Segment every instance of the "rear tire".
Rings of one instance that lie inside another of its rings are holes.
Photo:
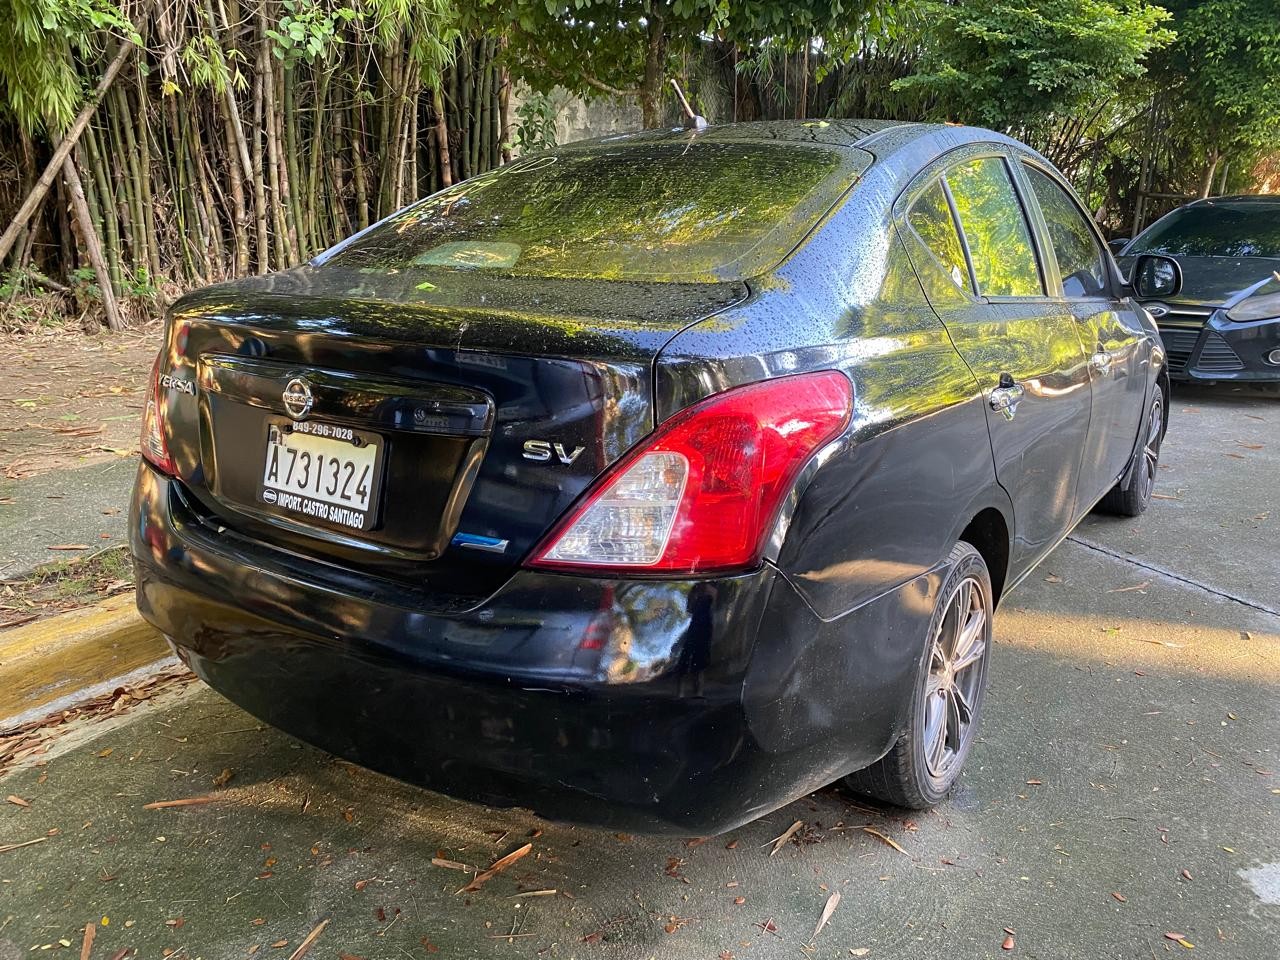
[[[844,784],[854,791],[900,807],[926,809],[941,803],[955,786],[978,729],[985,692],[994,604],[990,576],[982,554],[963,540],[954,546],[948,558],[949,570],[943,580],[930,624],[913,692],[907,728],[886,756],[876,763],[845,778]]]
[[[1164,411],[1165,397],[1161,385],[1157,383],[1144,421],[1142,442],[1125,473],[1127,480],[1123,479],[1105,495],[1098,505],[1099,511],[1126,517],[1136,517],[1144,513],[1151,501],[1157,476],[1160,449],[1164,433]]]

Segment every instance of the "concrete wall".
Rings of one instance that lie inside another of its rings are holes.
[[[556,114],[556,137],[558,145],[615,133],[642,130],[642,113],[637,103],[629,98],[598,97],[587,101],[560,88],[555,88],[550,95]],[[530,94],[522,84],[513,89],[511,107],[513,122],[517,122],[519,104]]]

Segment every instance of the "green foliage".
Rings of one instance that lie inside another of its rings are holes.
[[[678,58],[705,43],[704,38],[712,34],[747,48],[764,42],[791,51],[819,36],[834,50],[848,50],[869,23],[879,23],[894,5],[862,0],[547,0],[473,0],[470,17],[475,26],[498,30],[509,38],[508,56],[517,75],[536,90],[547,90],[558,84],[581,96],[607,94],[639,97],[647,125],[654,125],[666,82]]]
[[[435,87],[440,81],[444,72],[454,61],[455,45],[461,36],[459,7],[451,0],[335,0],[356,5],[364,17],[371,18],[374,30],[384,48],[394,44],[401,35],[408,38],[410,54],[420,70],[423,83]]]
[[[1021,132],[1034,131],[1059,116],[1085,112],[1144,74],[1147,54],[1171,41],[1174,34],[1163,25],[1169,16],[1162,8],[1139,0],[1079,0],[1073,4],[1052,0],[975,0],[961,4],[924,0],[919,5],[922,52],[916,75],[895,81],[895,89],[916,93],[927,110],[938,118]]]
[[[1165,5],[1173,14],[1177,40],[1156,59],[1155,71],[1176,103],[1175,122],[1183,138],[1217,154],[1238,151],[1247,154],[1275,145],[1280,138],[1280,6],[1273,0],[1166,0]]]
[[[198,87],[210,88],[219,94],[224,93],[228,85],[241,93],[248,88],[248,82],[240,66],[246,62],[244,55],[235,49],[224,50],[212,35],[200,34],[192,36],[184,46],[181,53],[182,60],[194,85]]]
[[[133,38],[135,34],[132,26],[112,0],[7,0],[8,16],[0,16],[5,27],[0,32],[0,112],[9,113],[29,134],[44,129],[57,133],[68,125],[81,105],[85,91],[76,70],[73,55],[92,56],[101,40],[100,32],[107,31]]]
[[[527,97],[517,108],[517,122],[515,134],[515,145],[522,154],[551,148],[557,145],[556,118],[556,107],[550,95],[543,93],[536,93]]]
[[[283,61],[303,60],[309,62],[327,59],[331,50],[340,42],[339,29],[341,24],[350,22],[358,16],[356,10],[349,6],[330,7],[312,0],[284,0],[282,5],[283,13],[276,29],[267,28],[266,34],[273,40],[272,55]]]

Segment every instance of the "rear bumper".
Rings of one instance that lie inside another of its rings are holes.
[[[1169,361],[1169,373],[1173,380],[1199,381],[1280,382],[1280,366],[1266,361],[1267,354],[1280,348],[1280,318],[1244,323],[1230,322],[1220,310],[1199,326],[1161,326],[1160,331]]]
[[[786,579],[771,565],[744,575],[683,582],[602,580],[522,571],[481,604],[463,610],[409,603],[389,585],[339,583],[324,565],[282,554],[205,526],[185,509],[179,487],[142,465],[130,517],[140,609],[206,683],[259,718],[325,750],[407,781],[486,804],[526,806],[546,816],[642,831],[708,834],[732,828],[873,761],[886,750],[899,730],[918,653],[900,641],[905,622],[928,595],[930,577],[891,593],[833,626],[817,620]],[[843,636],[865,624],[864,659]]]

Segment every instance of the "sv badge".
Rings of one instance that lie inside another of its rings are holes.
[[[523,445],[523,458],[529,460],[537,462],[546,462],[551,460],[553,456],[561,463],[565,465],[571,465],[586,448],[580,445],[570,450],[562,444],[541,440],[526,440]]]

